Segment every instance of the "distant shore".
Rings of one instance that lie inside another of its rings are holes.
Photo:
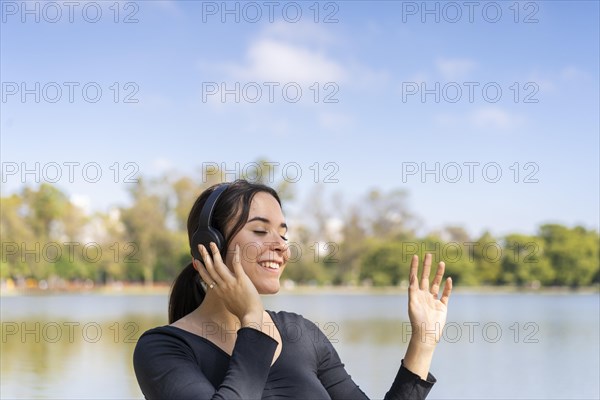
[[[31,287],[25,288],[14,288],[0,287],[0,296],[47,295],[74,294],[126,295],[168,295],[170,291],[170,284],[164,283],[157,283],[151,286],[146,286],[142,284],[123,284],[86,287],[72,287],[57,289],[47,289]],[[551,287],[529,288],[510,286],[475,286],[455,287],[452,293],[459,294],[581,294],[600,294],[600,285],[582,287],[574,289],[569,287]],[[301,295],[314,293],[327,294],[362,295],[366,294],[383,295],[407,294],[407,287],[403,286],[379,287],[357,286],[336,286],[298,285],[290,286],[282,285],[280,294],[296,294]]]

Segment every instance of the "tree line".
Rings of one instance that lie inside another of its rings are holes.
[[[449,226],[439,231],[419,234],[419,219],[406,207],[407,193],[401,189],[385,192],[370,190],[355,203],[346,204],[341,196],[335,193],[326,200],[325,184],[315,185],[306,206],[296,204],[298,199],[290,181],[264,182],[276,188],[281,195],[290,228],[291,258],[282,278],[299,284],[366,285],[382,286],[406,284],[412,254],[432,253],[435,261],[445,261],[448,275],[460,286],[483,285],[509,285],[526,287],[557,286],[582,287],[600,283],[599,248],[599,233],[580,226],[568,227],[557,224],[542,224],[535,235],[511,234],[495,238],[489,231],[474,239],[460,226]],[[1,198],[1,232],[0,279],[45,281],[51,287],[73,280],[90,280],[98,284],[117,282],[142,282],[148,286],[158,282],[171,282],[190,259],[186,224],[189,211],[199,193],[217,181],[198,182],[188,176],[175,176],[171,174],[150,180],[140,178],[128,188],[132,204],[89,214],[74,204],[58,187],[44,183],[35,188],[25,187],[19,192]],[[295,213],[286,212],[287,203],[297,205]],[[260,160],[264,168],[271,167]]]

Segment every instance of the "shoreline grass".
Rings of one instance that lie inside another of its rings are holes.
[[[0,297],[38,295],[83,294],[106,295],[162,295],[167,296],[170,292],[170,284],[164,283],[158,283],[151,286],[129,284],[125,285],[108,285],[83,288],[82,287],[57,289],[23,288],[8,288],[4,287],[0,289]],[[388,295],[407,294],[407,286],[392,286],[380,287],[356,286],[296,285],[292,287],[281,286],[280,294],[302,295],[311,294],[374,295]],[[532,288],[512,286],[472,286],[456,287],[452,290],[454,294],[572,294],[600,294],[600,284],[591,286],[575,288],[565,287],[548,287]]]

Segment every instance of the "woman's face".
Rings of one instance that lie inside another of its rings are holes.
[[[230,242],[227,250],[226,263],[231,269],[236,244],[240,245],[241,261],[244,270],[260,294],[273,294],[278,292],[280,287],[279,280],[289,258],[290,252],[286,239],[287,227],[280,205],[272,195],[266,192],[259,192],[254,195],[250,208],[248,219],[243,227]]]

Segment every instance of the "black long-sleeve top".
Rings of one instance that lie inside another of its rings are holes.
[[[272,366],[271,365],[278,343],[271,336],[252,328],[242,328],[238,330],[235,345],[231,356],[215,344],[203,337],[170,325],[150,329],[139,338],[133,357],[135,373],[142,392],[147,399],[275,399],[280,398],[303,399],[368,399],[364,392],[351,379],[332,344],[319,328],[314,323],[295,313],[267,311],[280,333],[282,341],[281,353]],[[393,383],[385,399],[424,399],[436,380],[430,373],[425,381],[401,365]]]

